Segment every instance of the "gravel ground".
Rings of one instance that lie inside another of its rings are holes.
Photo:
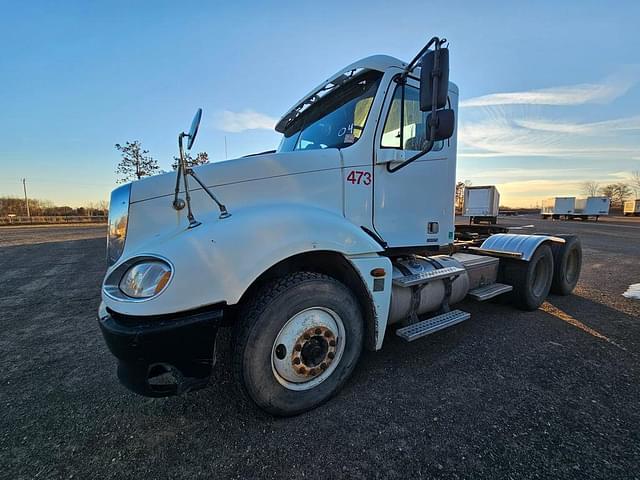
[[[364,354],[354,375],[337,398],[309,413],[290,419],[271,418],[240,399],[223,364],[214,375],[211,388],[180,397],[147,400],[121,388],[115,376],[115,364],[102,339],[95,317],[104,265],[105,227],[0,228],[0,318],[3,324],[0,345],[0,477],[5,478],[364,478],[640,478],[640,301],[621,297],[629,284],[640,283],[640,220],[609,219],[599,223],[546,221],[533,217],[505,218],[502,223],[518,225],[535,224],[535,230],[557,233],[578,232],[585,252],[582,278],[574,296],[553,298],[537,312],[521,312],[500,303],[465,303],[460,307],[472,313],[471,320],[408,345],[390,334],[381,352]]]

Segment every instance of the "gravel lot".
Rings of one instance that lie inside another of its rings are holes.
[[[359,478],[640,478],[640,301],[621,297],[629,284],[640,283],[640,219],[608,219],[599,223],[543,221],[535,217],[505,218],[502,223],[516,225],[536,224],[535,230],[556,233],[578,232],[585,252],[582,279],[573,297],[551,297],[542,310],[524,313],[499,303],[465,303],[460,307],[472,313],[471,320],[408,345],[390,334],[381,352],[364,354],[352,379],[336,398],[310,413],[288,419],[273,419],[239,399],[226,369],[218,368],[210,388],[181,397],[154,400],[136,396],[122,388],[115,377],[115,361],[104,344],[95,317],[105,260],[105,226],[0,228],[0,317],[2,324],[0,339],[0,477],[5,478]]]

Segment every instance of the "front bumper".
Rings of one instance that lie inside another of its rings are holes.
[[[122,384],[138,394],[154,397],[171,396],[204,387],[207,383],[214,363],[214,347],[217,330],[223,318],[223,308],[219,306],[180,314],[149,317],[136,317],[118,314],[107,309],[101,304],[98,314],[100,328],[110,350],[118,360],[118,376]]]

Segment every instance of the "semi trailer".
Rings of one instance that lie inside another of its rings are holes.
[[[624,202],[623,208],[623,212],[625,216],[640,216],[640,199],[633,200],[628,200]]]
[[[463,216],[469,218],[469,222],[476,224],[483,222],[487,222],[491,224],[496,224],[499,211],[499,204],[500,196],[499,192],[495,186],[469,186],[464,188],[463,207]]]
[[[117,360],[118,379],[129,389],[143,395],[157,397],[180,394],[209,385],[220,329],[232,329],[232,370],[240,391],[259,407],[274,415],[295,415],[318,406],[337,392],[352,373],[363,349],[380,350],[393,333],[408,343],[469,319],[470,314],[455,306],[464,299],[482,302],[501,295],[523,310],[537,310],[550,292],[569,295],[579,279],[582,253],[576,236],[523,235],[504,232],[482,235],[454,229],[458,87],[449,80],[449,50],[444,39],[433,37],[409,64],[389,56],[378,55],[358,60],[320,83],[283,115],[274,128],[283,136],[277,150],[195,167],[186,164],[185,155],[196,139],[202,111],[198,110],[189,130],[178,135],[180,159],[178,171],[145,178],[113,190],[110,204],[106,270],[97,320],[107,344]]]
[[[574,215],[570,216],[570,219],[576,219],[587,220],[592,217],[597,221],[600,216],[608,216],[610,208],[610,199],[605,196],[588,196],[590,197],[576,199],[575,206]]]
[[[575,209],[576,197],[553,197],[542,201],[541,216],[544,219],[550,218],[555,219],[563,218],[568,219],[575,213]]]

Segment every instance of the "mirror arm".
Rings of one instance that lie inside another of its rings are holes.
[[[177,169],[176,183],[175,188],[173,204],[174,209],[179,210],[183,209],[185,206],[184,200],[178,198],[179,194],[180,182],[183,169],[183,137],[188,135],[184,133],[180,133],[178,138],[180,157]]]
[[[437,50],[448,41],[445,38],[441,39],[438,37],[432,37],[429,41],[421,50],[411,61],[403,71],[402,76],[406,78],[409,74],[411,72],[416,68],[417,64],[432,45],[435,45]]]
[[[219,219],[229,218],[231,215],[227,210],[225,205],[220,202],[216,197],[209,189],[197,176],[191,168],[187,168],[187,173],[192,176],[195,180],[202,188],[208,195],[217,205],[220,211]]]
[[[412,157],[406,160],[395,167],[391,166],[391,162],[387,163],[387,170],[389,173],[393,173],[401,169],[423,156],[431,151],[435,143],[435,139],[430,139],[428,143],[424,149]]]
[[[431,151],[435,143],[435,137],[437,122],[436,112],[437,110],[437,95],[441,71],[440,73],[439,56],[435,56],[434,63],[432,83],[432,104],[429,128],[429,140],[425,148],[415,155],[394,167],[387,163],[387,172],[393,173],[403,168]],[[407,67],[405,70],[406,74],[415,68],[414,64],[435,41],[435,50],[439,49],[442,44],[446,42],[446,38],[441,40],[434,36],[428,43]],[[402,77],[403,86],[401,110],[401,119],[400,123],[401,131],[401,148],[403,148],[402,139],[403,122],[404,90],[404,77]]]
[[[187,174],[188,176],[189,170],[187,167],[183,147],[183,137],[189,137],[189,135],[182,132],[179,136],[180,165],[180,171],[181,171],[184,183],[186,203],[187,207],[187,217],[189,221],[189,229],[194,228],[202,224],[198,221],[194,217],[192,210],[191,205],[191,199],[190,195]]]
[[[220,211],[219,219],[229,218],[231,215],[227,210],[225,205],[221,203],[209,189],[197,176],[191,167],[187,167],[183,146],[183,139],[190,136],[184,132],[179,135],[178,139],[180,156],[179,163],[177,170],[176,184],[174,196],[173,207],[177,210],[182,210],[185,206],[185,202],[178,198],[181,176],[184,181],[186,204],[188,210],[187,217],[189,221],[189,228],[193,228],[201,225],[201,222],[197,221],[193,214],[191,206],[191,200],[187,176],[191,175],[194,179],[217,205]]]

